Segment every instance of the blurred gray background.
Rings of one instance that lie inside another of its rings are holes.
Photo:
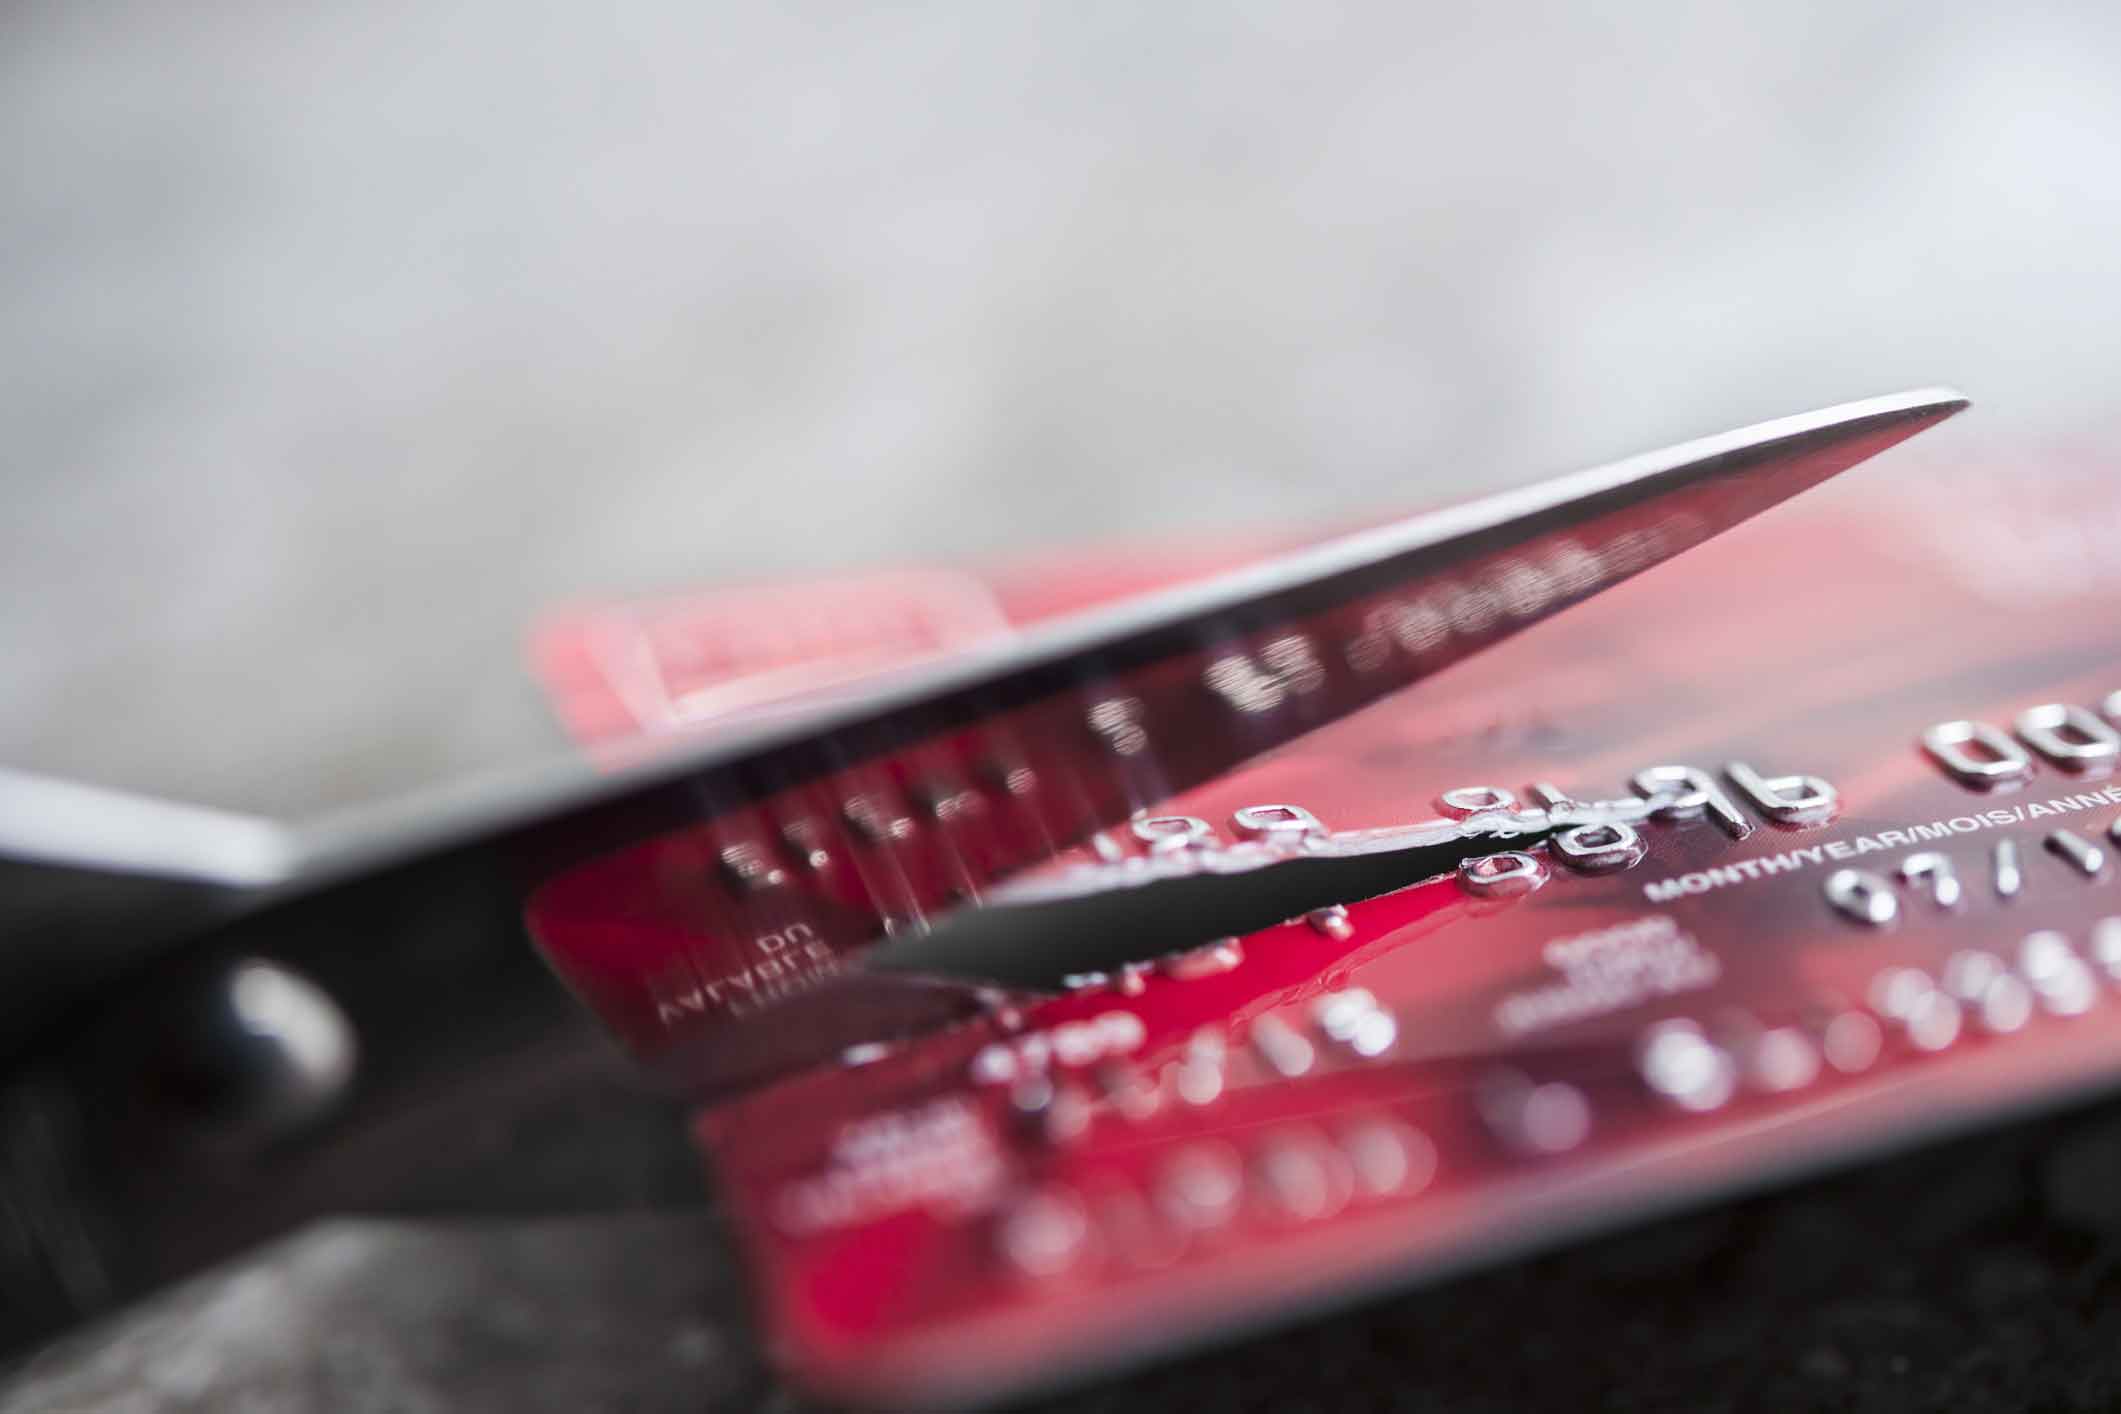
[[[2121,11],[2101,5],[1631,3],[1578,9],[1296,3],[901,7],[428,0],[306,5],[45,0],[0,16],[0,400],[8,499],[0,525],[0,762],[209,797],[229,782],[296,779],[302,796],[345,799],[502,762],[554,734],[520,665],[524,623],[554,601],[807,570],[993,553],[1084,538],[1332,521],[1449,498],[1757,418],[1919,382],[1954,381],[1978,401],[1933,453],[2014,475],[2046,456],[2121,447],[2112,369],[2121,353]],[[7,1397],[7,1408],[673,1408],[711,1388],[686,1372],[741,1340],[734,1328],[625,1322],[611,1295],[653,1275],[687,1311],[700,1281],[662,1229],[451,1238],[361,1226],[326,1228],[114,1327]],[[487,1361],[465,1348],[537,1353],[500,1388]]]
[[[1129,535],[1336,520],[1431,502],[1798,408],[1935,380],[1960,384],[1978,405],[1949,435],[2008,471],[2036,444],[2103,445],[2116,431],[2121,13],[2102,5],[1629,4],[1570,9],[1298,3],[879,7],[435,0],[302,5],[54,0],[10,6],[0,25],[0,385],[9,512],[0,522],[0,761],[198,796],[355,798],[505,761],[556,737],[521,667],[521,629],[537,610],[569,597]]]

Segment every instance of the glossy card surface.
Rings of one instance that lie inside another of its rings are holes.
[[[1331,831],[1386,827],[1510,796],[1638,797],[1679,801],[1633,826],[1640,857],[1609,830],[1482,867],[984,1013],[917,1040],[877,1046],[702,1112],[698,1126],[753,1264],[766,1331],[796,1376],[841,1396],[918,1408],[1138,1359],[1174,1344],[1854,1156],[2109,1083],[2121,1073],[2121,891],[2115,884],[2121,564],[2121,497],[2089,475],[2040,483],[2040,497],[1977,479],[1847,488],[1786,509],[1449,674],[1171,803],[1228,842],[1233,812],[1266,803],[1302,806]]]

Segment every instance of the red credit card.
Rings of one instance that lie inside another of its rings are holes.
[[[1195,848],[1217,849],[1245,806],[1298,806],[1328,831],[1363,830],[1547,799],[1656,798],[1650,819],[1577,830],[1537,849],[1043,994],[994,999],[706,1107],[696,1124],[747,1253],[770,1346],[792,1375],[832,1397],[915,1409],[975,1399],[1148,1357],[1181,1345],[2080,1093],[2121,1078],[2121,672],[2121,494],[2110,477],[1942,478],[1857,480],[1774,513],[1441,676],[1168,803],[1158,829],[1106,836],[1076,862],[1165,847],[1178,820]],[[690,956],[732,908],[702,882],[695,916],[668,882],[705,861],[668,842],[604,861],[539,896],[532,929],[576,985]],[[822,989],[838,964],[834,948],[749,927],[742,965],[612,1019],[644,1054],[680,1031],[711,1047],[718,1018]]]

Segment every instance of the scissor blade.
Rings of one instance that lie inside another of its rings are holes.
[[[4,841],[11,855],[94,869],[156,873],[223,887],[308,888],[452,845],[555,825],[567,838],[616,842],[653,823],[673,824],[789,784],[891,757],[923,742],[1043,703],[1062,706],[1039,721],[1072,772],[1114,777],[1076,802],[1084,831],[1109,823],[1388,695],[1704,540],[1961,410],[1967,400],[1949,389],[1923,389],[1859,401],[1739,429],[1368,530],[1227,574],[1056,621],[988,649],[969,651],[668,748],[626,769],[592,776],[575,770],[475,782],[316,822],[253,822],[276,861],[262,871],[255,842],[141,840],[127,853],[26,820]]]
[[[1961,410],[1967,400],[1946,389],[1894,394],[1751,426],[1369,530],[1239,571],[1068,619],[1002,648],[895,679],[858,702],[826,705],[802,717],[701,746],[694,769],[709,769],[757,794],[865,763],[881,763],[952,734],[992,727],[1063,768],[1065,782],[1084,830],[1110,824],[1402,689],[1728,529]]]
[[[1225,723],[1206,723],[1215,748],[1150,739],[1166,758],[1165,776],[1208,777],[1467,656],[1714,536],[1919,432],[1967,406],[1959,393],[1934,388],[1870,399],[1747,427],[1365,531],[1228,574],[1070,618],[1001,649],[885,688],[867,701],[769,732],[821,758],[850,759],[844,750],[818,750],[827,741],[870,748],[918,739],[939,726],[962,725],[1058,691],[1104,686],[1115,692],[1160,665],[1207,655],[1215,680],[1194,684],[1176,718],[1190,731],[1205,709],[1228,709]],[[1090,735],[1136,739],[1110,715]],[[751,755],[733,741],[712,755]],[[1198,763],[1181,773],[1173,750]]]

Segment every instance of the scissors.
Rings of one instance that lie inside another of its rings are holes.
[[[1958,393],[1924,388],[1762,423],[1397,522],[753,715],[599,773],[578,765],[310,822],[280,822],[13,773],[0,774],[0,849],[8,880],[0,1043],[12,1060],[0,1103],[6,1170],[0,1186],[0,1340],[18,1345],[324,1211],[591,1204],[678,1191],[694,1180],[673,1107],[1032,990],[1381,891],[1646,812],[1702,808],[1681,786],[1625,802],[1546,801],[1358,835],[1333,835],[1288,806],[1264,809],[1244,845],[1206,852],[1162,803],[1429,678],[1822,482],[1964,408]],[[833,965],[820,984],[750,1019],[679,1015],[662,1032],[641,1022],[663,1005],[638,969],[611,967],[541,930],[539,902],[574,879],[591,895],[606,862],[680,836],[711,878],[721,921],[807,927]],[[559,1141],[599,1156],[559,1180],[521,1183],[543,1095],[573,1078],[603,1096],[607,1143],[575,1126]],[[664,1084],[646,1088],[523,947],[526,903],[550,964]],[[1148,854],[1118,858],[1112,830],[1132,833]]]

